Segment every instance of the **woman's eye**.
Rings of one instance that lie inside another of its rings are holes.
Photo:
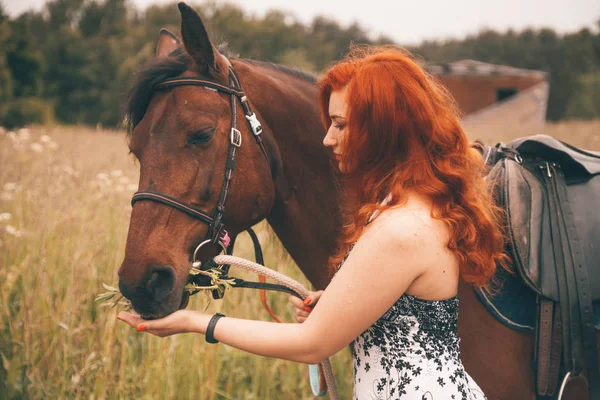
[[[187,143],[189,145],[195,145],[205,143],[209,141],[211,139],[214,134],[215,130],[214,128],[208,128],[210,129],[205,129],[195,133],[190,136]]]
[[[339,130],[343,130],[345,126],[343,125],[338,125],[340,124],[336,125],[335,124],[335,128]]]

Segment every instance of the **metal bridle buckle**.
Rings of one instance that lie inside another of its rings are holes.
[[[254,135],[257,136],[261,134],[262,132],[262,126],[258,120],[255,113],[250,114],[252,115],[245,115],[245,118],[248,120],[251,127]]]
[[[207,244],[213,243],[212,240],[208,239],[200,243],[196,248],[193,254],[192,261],[192,268],[200,269],[202,263],[200,261],[196,261],[196,257],[198,252],[201,248],[202,247]],[[226,252],[226,248],[224,244],[220,241],[217,242],[221,245],[221,247],[223,252]]]
[[[231,144],[234,146],[239,148],[241,146],[242,142],[242,137],[241,133],[238,129],[234,128],[232,128],[231,131]]]

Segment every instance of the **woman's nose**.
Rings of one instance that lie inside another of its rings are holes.
[[[323,145],[327,147],[331,147],[335,146],[336,142],[336,141],[331,132],[329,129],[326,135],[323,140]]]

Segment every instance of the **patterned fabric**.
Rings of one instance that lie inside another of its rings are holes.
[[[442,399],[483,400],[485,396],[479,387],[465,371],[460,359],[457,325],[459,301],[457,297],[440,301],[426,301],[410,295],[404,294],[380,319],[358,337],[352,344],[354,364],[354,400],[389,400],[393,399],[436,400]]]

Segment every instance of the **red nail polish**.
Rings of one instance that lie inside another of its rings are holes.
[[[137,326],[136,329],[138,332],[145,331],[147,329],[146,325],[142,324],[141,324]]]
[[[310,305],[312,301],[311,298],[306,298],[303,303],[304,303],[305,306]]]
[[[313,310],[309,307],[305,306],[304,309],[305,310],[303,311],[310,312]]]

